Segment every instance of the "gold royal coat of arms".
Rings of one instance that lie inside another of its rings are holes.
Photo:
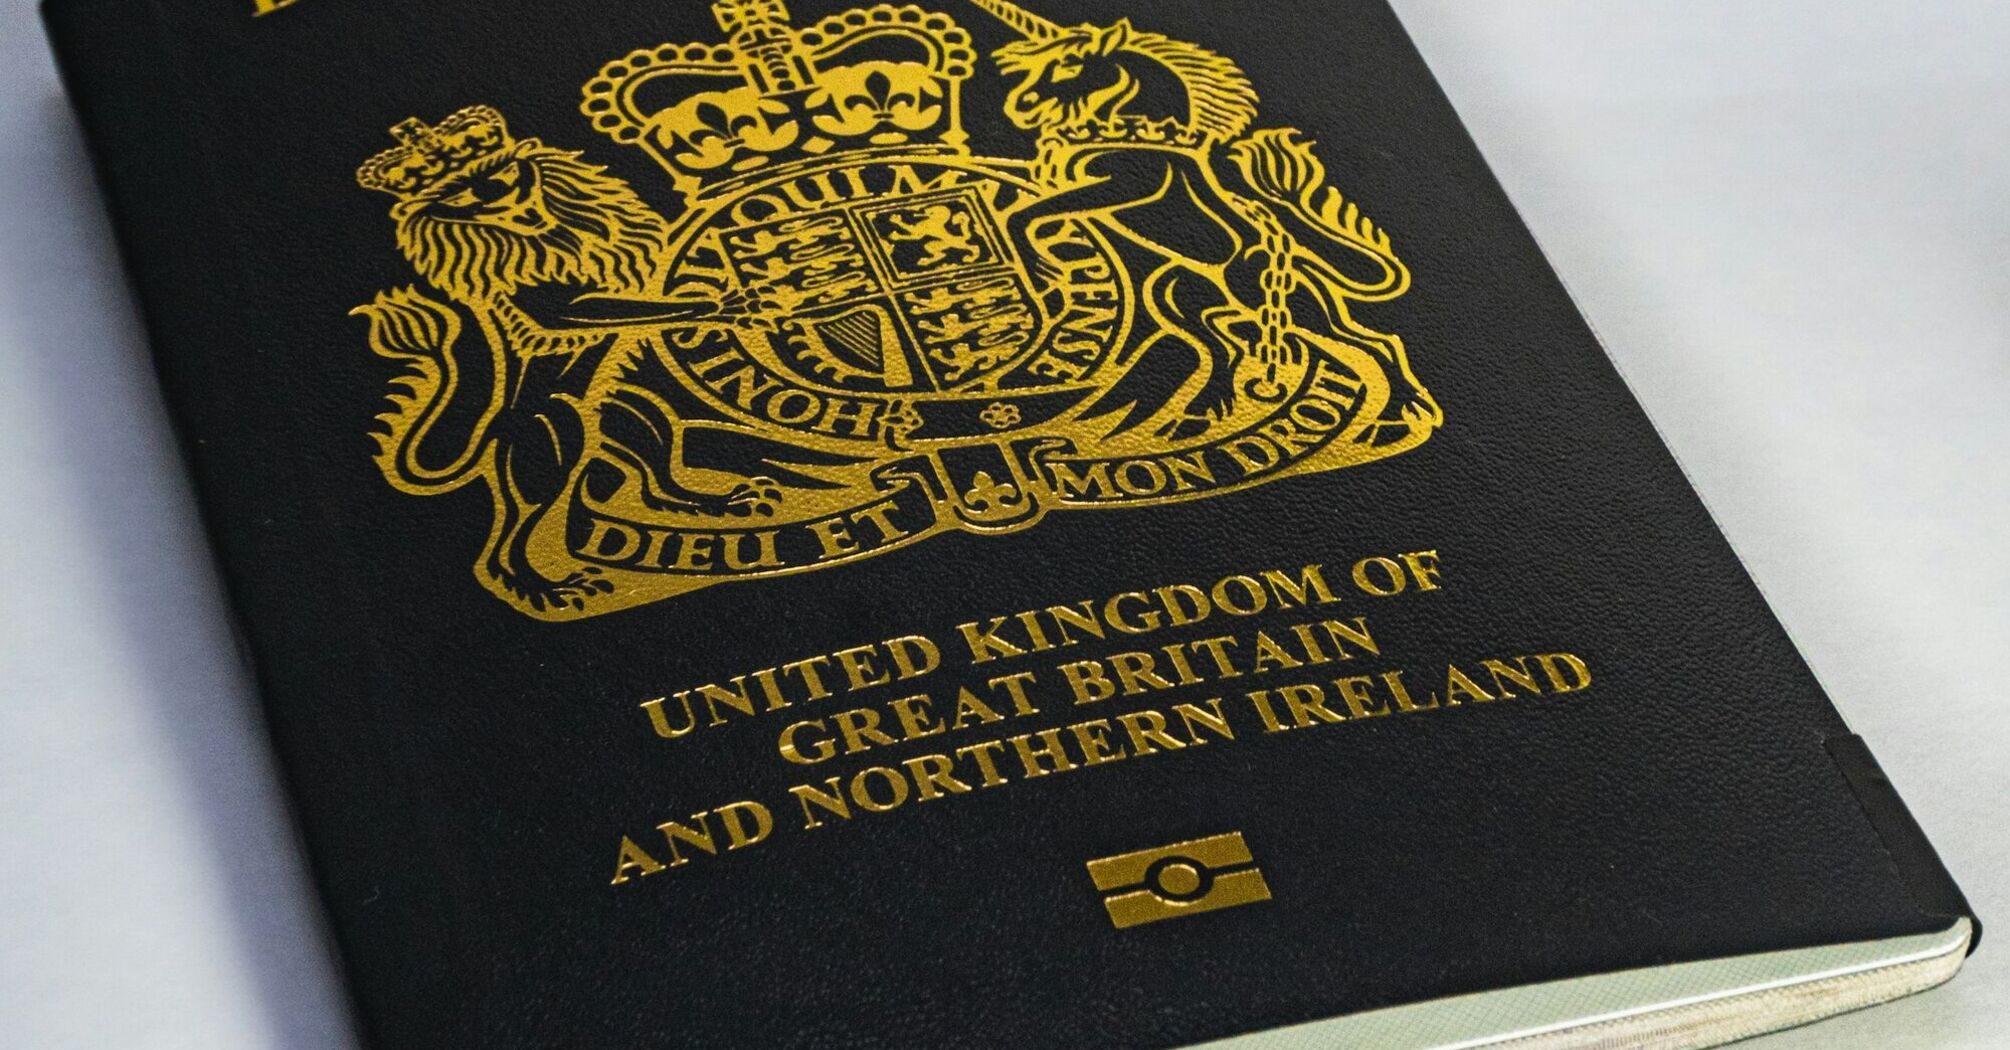
[[[475,570],[484,587],[526,614],[552,620],[593,616],[731,581],[824,569],[921,543],[945,532],[1012,533],[1061,510],[1143,507],[1216,495],[1392,456],[1426,441],[1443,415],[1409,367],[1403,340],[1357,321],[1354,306],[1399,298],[1411,282],[1387,235],[1331,185],[1311,143],[1293,129],[1259,129],[1255,88],[1231,58],[1129,24],[1064,26],[1005,0],[942,0],[1004,23],[1018,39],[983,59],[952,15],[909,5],[866,6],[799,28],[780,0],[721,0],[713,6],[724,40],[648,47],[608,63],[585,87],[581,112],[596,131],[647,154],[670,176],[668,216],[581,153],[523,136],[487,105],[392,128],[397,144],[358,170],[361,186],[391,195],[397,243],[426,285],[385,291],[363,308],[373,352],[401,365],[378,433],[378,466],[399,491],[435,495],[479,483],[493,496],[494,518]],[[994,75],[1025,157],[975,156],[963,126],[966,86]]]

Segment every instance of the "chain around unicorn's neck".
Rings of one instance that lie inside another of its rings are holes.
[[[1172,118],[1154,119],[1139,115],[1120,115],[1106,119],[1090,119],[1052,125],[1043,130],[1039,139],[1035,176],[1043,185],[1058,186],[1074,181],[1069,165],[1083,150],[1097,147],[1122,146],[1190,151],[1206,149],[1210,142],[1208,136],[1186,123]]]

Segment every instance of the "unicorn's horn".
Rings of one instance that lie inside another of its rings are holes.
[[[970,0],[973,4],[1029,39],[1044,40],[1061,35],[1064,31],[1059,25],[1020,7],[1007,0]]]

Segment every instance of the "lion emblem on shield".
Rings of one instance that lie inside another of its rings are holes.
[[[1385,233],[1332,185],[1312,143],[1294,129],[1259,129],[1256,88],[1230,58],[1129,24],[1065,27],[1003,0],[967,0],[993,37],[987,61],[966,27],[947,13],[882,3],[797,28],[774,0],[718,0],[723,42],[647,46],[610,63],[586,86],[581,111],[595,130],[648,156],[670,179],[654,194],[569,150],[514,136],[498,109],[472,105],[432,125],[413,118],[392,128],[398,143],[357,172],[362,186],[389,194],[396,244],[425,285],[386,289],[361,308],[373,352],[402,366],[379,431],[377,464],[396,489],[429,496],[481,483],[494,509],[475,575],[488,590],[532,617],[573,620],[729,582],[821,570],[911,546],[947,531],[1017,533],[1054,511],[1149,506],[1205,498],[1394,456],[1427,440],[1444,415],[1411,368],[1404,340],[1361,322],[1356,308],[1402,297],[1412,280]],[[1001,118],[966,126],[963,86],[979,74],[1002,77]]]

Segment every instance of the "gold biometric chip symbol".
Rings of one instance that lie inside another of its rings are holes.
[[[1097,889],[1107,894],[1104,902],[1114,926],[1121,929],[1153,922],[1269,900],[1271,892],[1240,832],[1233,832],[1089,861],[1086,866]]]

